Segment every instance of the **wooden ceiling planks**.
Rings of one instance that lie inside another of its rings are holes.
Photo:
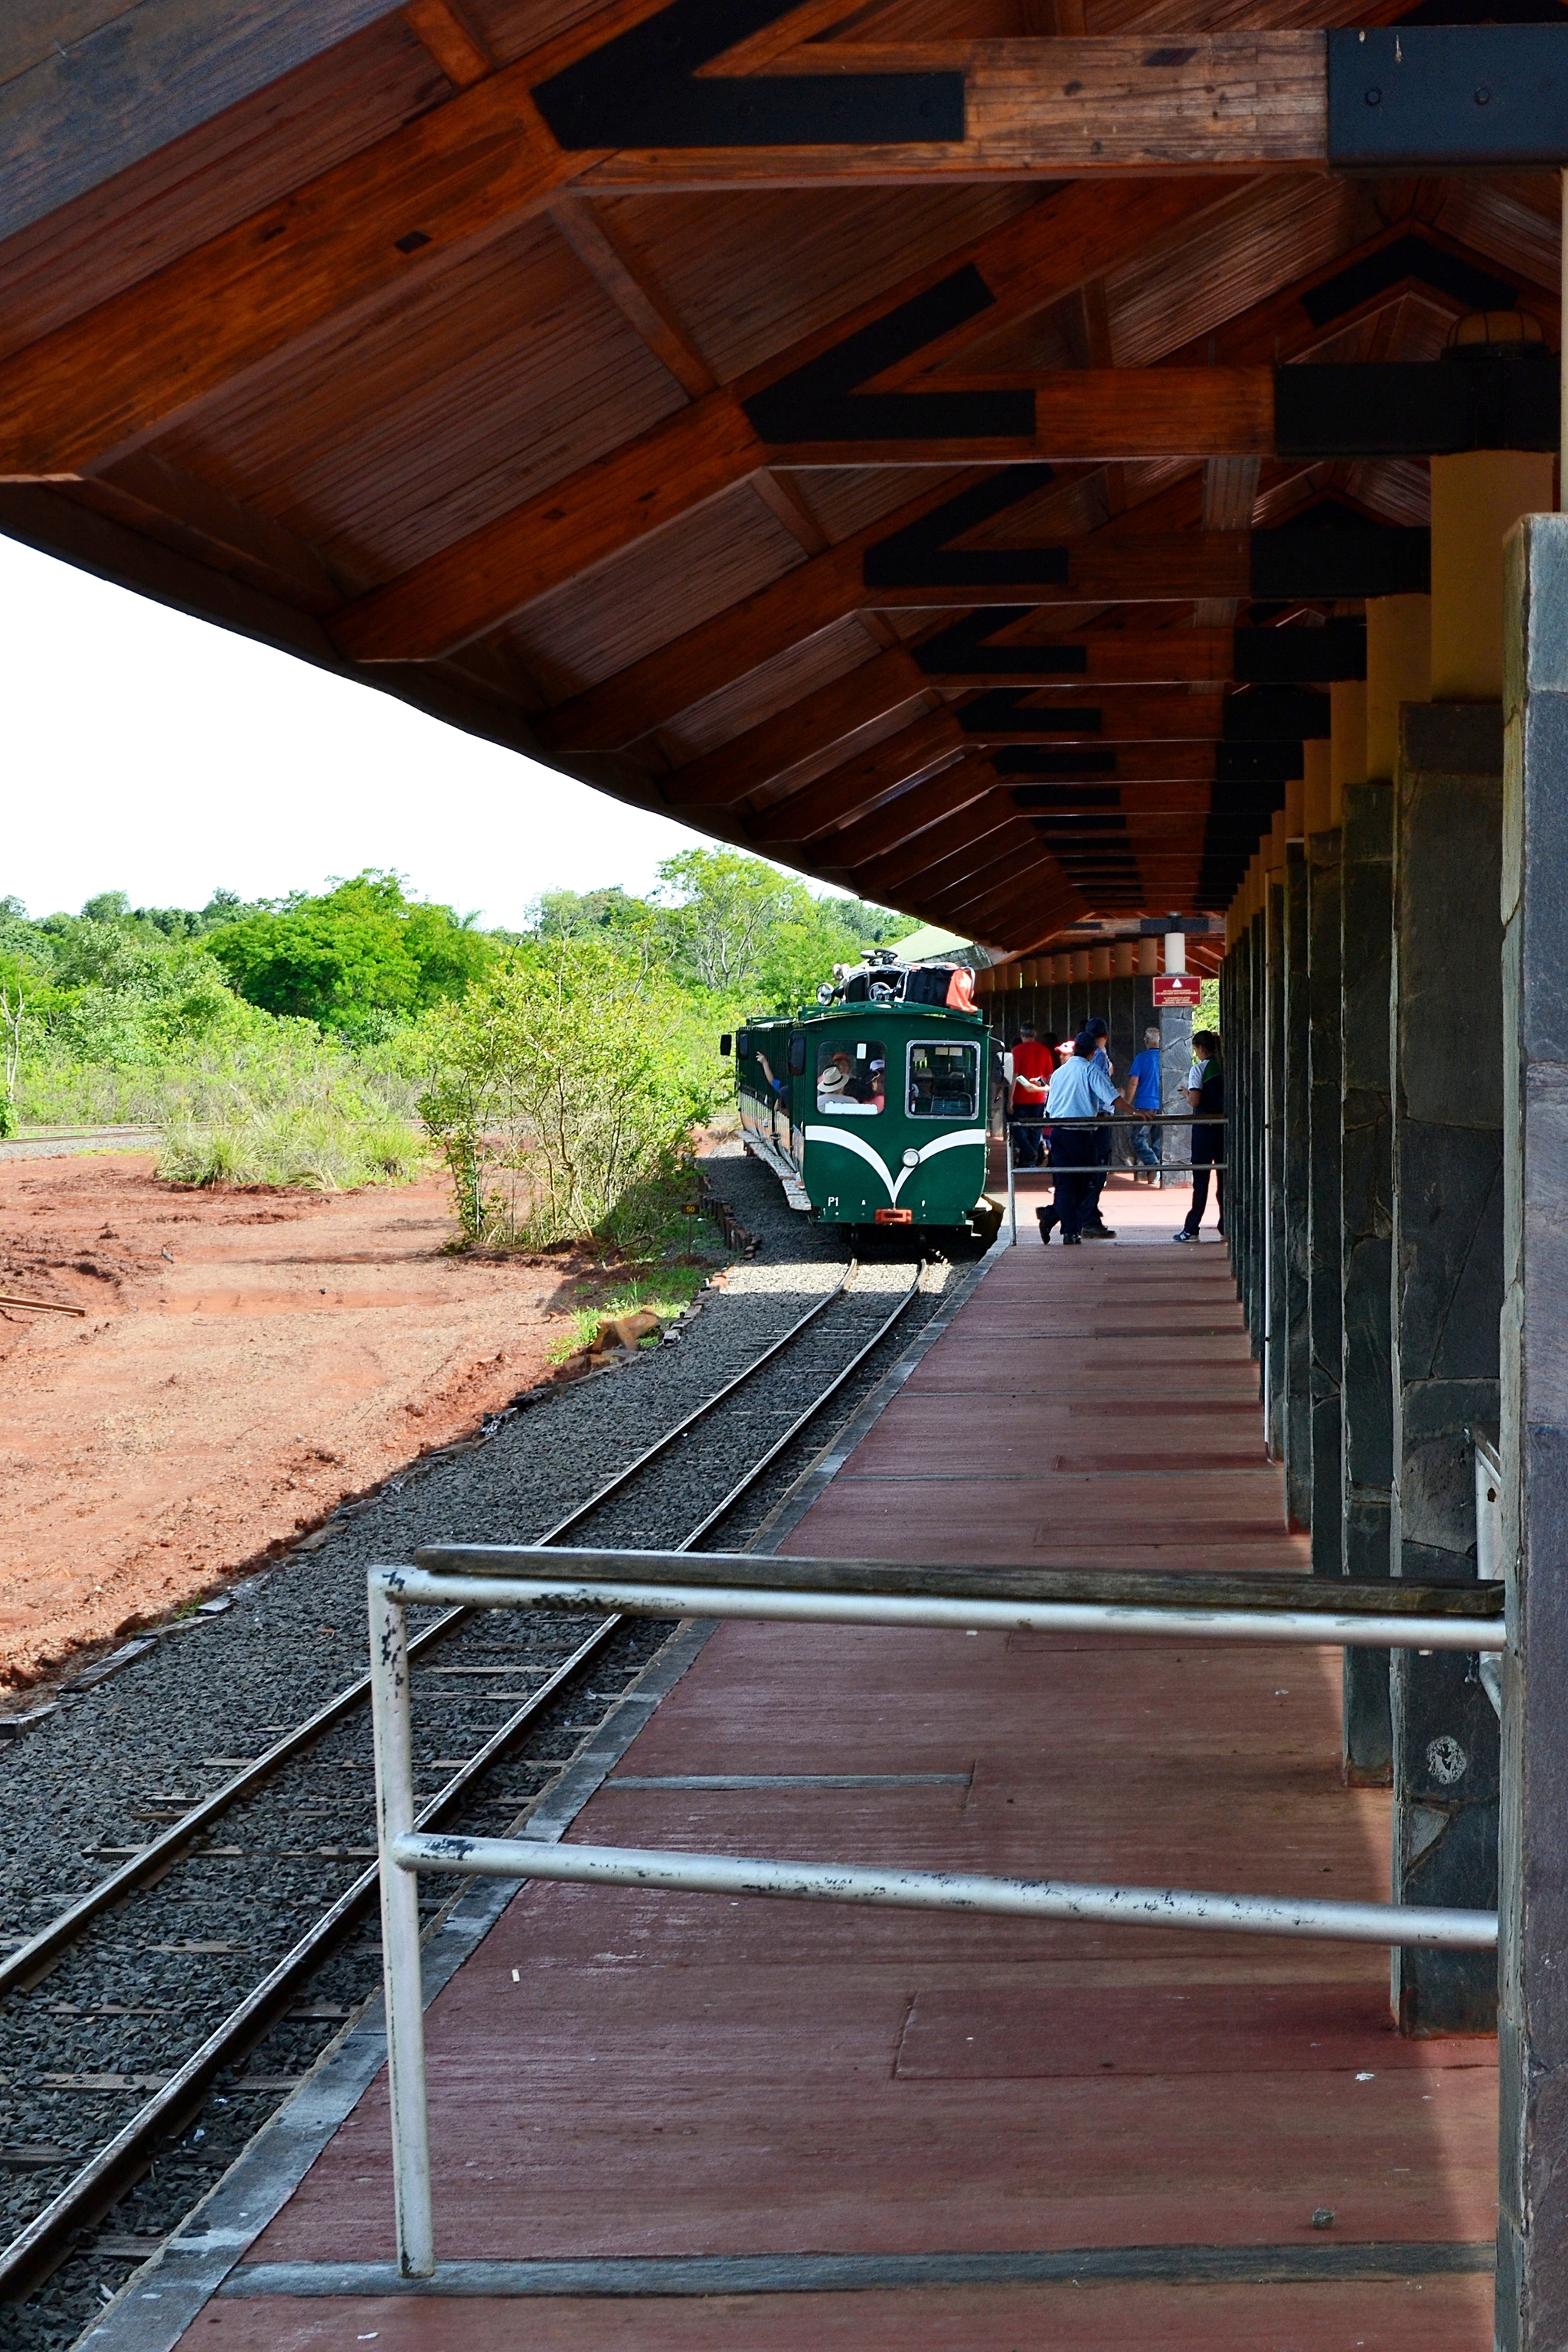
[[[889,291],[924,270],[947,267],[970,244],[1031,209],[1039,194],[1033,187],[1002,186],[721,193],[595,199],[632,240],[720,382],[736,382],[867,303],[886,301]],[[790,255],[789,268],[780,268],[781,251]]]
[[[89,192],[53,209],[31,226],[0,241],[0,357],[7,356],[189,253],[314,178],[345,163],[449,95],[449,87],[427,52],[395,16],[391,16],[363,34],[305,65]]]
[[[300,360],[275,363],[157,441],[161,455],[247,491],[323,551],[362,592],[398,574],[554,483],[577,462],[595,462],[684,406],[687,397],[546,220],[535,221],[419,288],[405,305],[331,337]],[[377,387],[374,413],[366,415],[365,383]]]
[[[1321,7],[1289,0],[1082,0],[1058,12],[1084,36],[1039,41],[1035,0],[817,0],[768,20],[718,71],[965,68],[966,138],[943,151],[560,151],[529,96],[540,79],[657,11],[661,0],[416,0],[0,247],[0,457],[16,471],[95,468],[96,483],[0,492],[0,528],[408,697],[479,732],[555,757],[623,799],[680,809],[713,832],[1007,944],[1034,946],[1093,905],[1190,907],[1268,818],[1270,786],[1242,795],[1254,815],[1210,814],[1230,633],[1193,626],[1194,606],[1247,604],[1246,533],[1205,530],[1204,454],[1258,453],[1254,526],[1279,523],[1329,495],[1372,519],[1425,520],[1423,461],[1277,462],[1265,425],[1276,359],[1433,358],[1476,287],[1501,281],[1555,334],[1559,207],[1550,173],[1335,182],[1321,173]],[[816,399],[825,363],[844,399],[1033,392],[1034,436],[895,436],[871,441],[853,409],[781,442],[758,394]],[[1038,488],[944,536],[918,527],[1024,446],[1050,456]],[[1019,577],[1027,549],[1065,549],[1066,579]],[[1082,667],[1041,678],[1029,653],[1070,641]],[[914,529],[910,551],[867,579],[869,551]],[[1009,747],[1051,782],[1019,794]],[[937,638],[978,654],[925,660]]]
[[[639,672],[642,661],[660,668],[673,631],[698,634],[721,623],[724,614],[786,586],[809,562],[796,541],[746,484],[691,512],[658,539],[647,540],[599,572],[578,574],[482,642],[517,646],[552,680],[555,699],[594,693],[600,680]],[[588,748],[617,748],[687,707],[685,698],[626,731],[605,730]],[[727,667],[712,679],[712,692],[735,684],[738,672]],[[784,656],[797,640],[784,636],[773,650]]]

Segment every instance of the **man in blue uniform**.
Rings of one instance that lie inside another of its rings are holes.
[[[1043,1241],[1048,1242],[1052,1225],[1060,1223],[1064,1244],[1080,1244],[1087,1219],[1091,1217],[1099,1176],[1098,1137],[1091,1127],[1053,1126],[1050,1137],[1051,1164],[1057,1175],[1053,1208],[1038,1212]],[[1118,1098],[1111,1078],[1096,1064],[1100,1039],[1088,1029],[1075,1037],[1072,1056],[1052,1076],[1046,1110],[1051,1120],[1089,1119],[1114,1111]]]

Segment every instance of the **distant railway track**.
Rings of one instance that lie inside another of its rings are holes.
[[[178,2060],[141,2076],[121,2067],[71,2078],[41,2076],[44,2085],[142,2084],[148,2094],[44,2201],[0,2253],[0,2302],[18,2302],[51,2273],[195,2116],[220,2080],[274,2029],[376,1896],[374,1782],[368,1728],[368,1677],[360,1677],[163,1829],[0,1963],[0,1998],[29,1991],[66,1960],[84,1953],[132,1901],[179,1893],[181,1873],[210,1862],[363,1863],[288,1948]],[[695,1549],[725,1523],[901,1322],[921,1292],[923,1263],[888,1308],[886,1293],[858,1294],[854,1262],[838,1282],[701,1402],[543,1534],[540,1541],[663,1542],[677,1549]],[[462,1759],[421,1809],[421,1827],[447,1824],[483,1798],[481,1785],[528,1731],[576,1695],[591,1664],[603,1660],[623,1620],[609,1615],[584,1633],[580,1621],[552,1621],[542,1632],[561,1655],[528,1664],[447,1663],[467,1636],[500,1649],[482,1613],[453,1609],[423,1628],[411,1646],[418,1663],[415,1696],[424,1729],[450,1747],[485,1698],[514,1696],[521,1702]],[[202,1843],[216,1823],[259,1801],[276,1804],[294,1775],[320,1765],[336,1738],[358,1783],[332,1806],[292,1809],[359,1822],[362,1843],[263,1854]],[[566,1757],[524,1769],[550,1776],[504,1799],[510,1816],[538,1801]],[[473,1691],[480,1679],[542,1677],[527,1694]],[[122,2004],[100,2012],[105,2020],[167,2013],[127,2011]],[[230,1947],[192,1942],[191,1958]],[[110,2025],[109,2037],[121,2048],[124,2029]],[[150,1947],[168,1957],[182,1948],[167,1943]]]

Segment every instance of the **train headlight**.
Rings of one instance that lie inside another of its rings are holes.
[[[902,1155],[902,1163],[907,1168],[913,1168],[919,1164],[920,1155],[917,1150],[912,1148],[905,1150]]]

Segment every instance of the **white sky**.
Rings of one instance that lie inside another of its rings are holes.
[[[541,889],[618,885],[638,893],[653,886],[658,862],[704,838],[670,821],[633,809],[347,680],[134,595],[0,536],[0,897],[15,893],[36,918],[120,887],[137,904],[200,907],[218,886],[263,898],[374,866],[404,873],[414,894],[479,911],[486,923],[516,927]]]

